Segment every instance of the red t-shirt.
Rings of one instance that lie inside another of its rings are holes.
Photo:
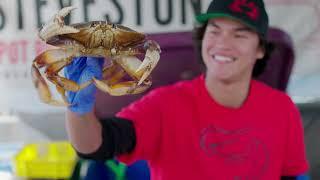
[[[282,176],[290,176],[303,174],[309,169],[305,154],[302,123],[299,112],[289,97],[284,93],[273,89],[255,80],[251,81],[249,96],[241,108],[235,109],[225,107],[215,102],[208,93],[204,81],[203,75],[193,80],[181,82],[153,90],[141,99],[133,103],[117,114],[118,117],[127,118],[134,122],[137,139],[136,146],[133,152],[119,157],[122,162],[130,163],[138,159],[145,159],[149,162],[152,180],[169,180],[222,179],[277,180]]]

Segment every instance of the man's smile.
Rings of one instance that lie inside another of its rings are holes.
[[[237,58],[233,57],[226,56],[215,54],[213,55],[212,56],[213,60],[218,62],[221,63],[231,63],[237,60],[235,59]]]

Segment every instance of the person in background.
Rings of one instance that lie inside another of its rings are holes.
[[[306,178],[309,166],[306,158],[301,117],[298,110],[288,95],[253,79],[254,74],[262,71],[261,66],[267,59],[271,47],[266,39],[268,27],[268,17],[263,0],[213,0],[205,13],[196,16],[197,22],[202,24],[202,31],[198,31],[201,38],[201,55],[206,68],[205,73],[191,80],[186,80],[152,90],[140,99],[124,108],[113,117],[98,120],[94,112],[95,94],[96,88],[92,85],[76,93],[68,92],[68,99],[73,105],[67,109],[66,124],[70,140],[76,150],[81,157],[99,160],[104,160],[116,157],[121,161],[129,164],[141,159],[147,160],[151,173],[151,179],[157,180],[198,179],[246,179],[259,180],[296,179]],[[102,58],[80,57],[65,69],[65,76],[80,83],[87,81],[94,77],[102,79]]]

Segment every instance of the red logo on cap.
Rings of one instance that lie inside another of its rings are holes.
[[[234,12],[240,13],[244,13],[248,15],[251,19],[256,20],[258,19],[259,14],[258,7],[252,2],[247,2],[247,0],[234,0],[232,4],[228,7]]]

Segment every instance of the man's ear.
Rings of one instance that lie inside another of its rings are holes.
[[[257,52],[257,59],[261,59],[265,56],[266,50],[264,46],[260,45],[259,46]]]
[[[257,55],[257,59],[262,59],[264,57],[264,53],[260,53]]]

